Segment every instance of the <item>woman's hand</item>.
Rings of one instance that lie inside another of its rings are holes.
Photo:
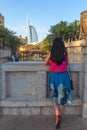
[[[50,55],[52,53],[48,52],[44,62],[45,66],[46,65],[49,63]]]

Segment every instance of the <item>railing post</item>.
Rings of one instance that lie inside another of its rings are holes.
[[[3,77],[4,75],[3,75],[1,67],[3,63],[7,62],[8,57],[10,57],[11,52],[9,51],[4,50],[0,50],[0,99],[5,98],[5,87],[3,87],[5,83],[5,80],[4,82]],[[5,78],[6,77],[4,77],[4,78]]]
[[[46,71],[39,71],[37,72],[38,82],[38,100],[42,99],[46,99]]]
[[[82,48],[82,56],[83,54],[82,59],[82,64],[83,74],[84,78],[82,79],[84,79],[83,84],[83,98],[82,111],[82,116],[83,118],[87,118],[87,40],[84,40],[84,43],[81,44]]]

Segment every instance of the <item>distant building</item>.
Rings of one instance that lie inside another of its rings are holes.
[[[22,44],[22,45],[27,44],[34,44],[32,45],[37,44],[38,40],[38,38],[36,30],[34,26],[32,24],[31,26],[28,19],[27,24],[26,30],[27,34],[25,38],[23,38],[20,34],[18,37],[20,41]]]
[[[23,38],[20,34],[18,37],[22,45],[28,44],[27,43],[27,37]]]
[[[27,37],[28,39],[27,43],[30,44],[34,44],[38,42],[38,36],[35,28],[32,24],[31,26],[28,19],[27,24]]]
[[[4,27],[4,16],[2,16],[1,12],[0,14],[0,27]]]

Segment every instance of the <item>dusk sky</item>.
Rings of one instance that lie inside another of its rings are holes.
[[[49,32],[50,27],[57,24],[58,22],[62,21],[73,22],[76,20],[80,20],[81,12],[87,10],[87,0],[0,0],[0,12],[5,18],[5,27],[11,30],[12,31],[16,32],[17,35],[22,35],[22,37],[25,37],[26,35],[26,28],[27,18],[29,18],[30,23],[36,28],[38,36],[39,41],[43,40],[48,34]]]

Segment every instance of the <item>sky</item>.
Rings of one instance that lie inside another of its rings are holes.
[[[16,35],[20,35],[23,37],[25,37],[27,35],[26,31],[27,19],[29,19],[31,25],[33,25],[36,29],[38,36],[38,41],[42,41],[49,33],[50,28],[55,25],[61,21],[67,21],[68,23],[73,22],[76,20],[80,20],[81,12],[87,10],[87,0],[0,0],[0,13],[4,16],[5,20],[5,27],[12,31],[16,32]]]

